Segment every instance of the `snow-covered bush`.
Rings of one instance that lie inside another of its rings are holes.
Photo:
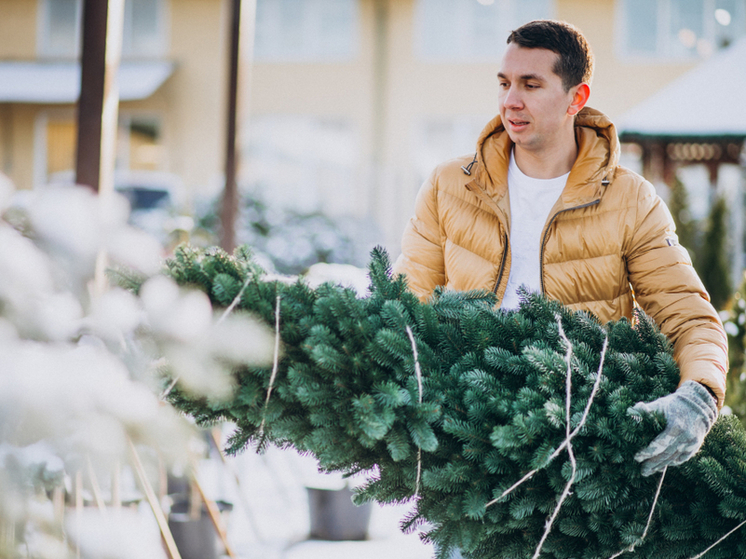
[[[85,515],[69,515],[65,525],[52,501],[77,477],[96,494],[86,498],[108,500],[113,491],[112,474],[128,468],[131,444],[153,463],[188,462],[195,435],[190,423],[161,401],[163,371],[178,379],[182,388],[216,400],[229,395],[232,381],[229,371],[237,364],[266,364],[273,356],[273,334],[243,314],[214,315],[206,295],[185,289],[159,274],[163,252],[159,242],[127,224],[127,203],[120,195],[98,195],[82,187],[49,188],[17,194],[7,179],[0,182],[0,535],[0,557],[16,557],[20,548],[24,557],[67,557],[72,545],[92,557],[162,557],[159,534],[131,533],[140,530],[138,521],[118,514],[87,521]],[[138,294],[108,285],[104,270],[121,265],[147,279]],[[115,545],[128,539],[139,547]]]
[[[241,192],[241,202],[236,227],[237,244],[249,245],[265,269],[285,274],[302,274],[315,263],[338,263],[365,267],[370,251],[375,244],[372,224],[364,220],[352,218],[332,218],[320,211],[306,212],[270,204],[254,192]],[[220,226],[219,219],[219,203],[214,201],[197,210],[196,220],[197,228],[193,233],[192,244],[214,245],[218,243]]]

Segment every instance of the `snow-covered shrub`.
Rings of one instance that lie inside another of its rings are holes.
[[[67,557],[72,542],[85,557],[163,557],[159,536],[143,537],[137,520],[125,514],[87,521],[88,516],[72,515],[65,526],[57,516],[51,499],[56,489],[71,489],[71,479],[83,477],[84,487],[100,494],[85,496],[108,499],[113,491],[110,482],[113,472],[126,468],[131,458],[130,443],[153,463],[187,462],[195,434],[190,423],[161,402],[164,370],[179,379],[181,388],[217,400],[230,394],[232,368],[237,364],[266,364],[273,356],[273,335],[244,314],[214,316],[206,295],[177,286],[174,282],[160,275],[163,248],[153,238],[127,224],[127,203],[120,195],[98,195],[82,187],[47,188],[16,194],[8,181],[0,181],[0,530],[14,537],[0,537],[0,557],[16,557],[19,545],[26,557]],[[137,294],[108,284],[103,270],[121,265],[147,279]],[[114,545],[128,539],[140,547]],[[108,541],[104,555],[97,552]]]
[[[282,207],[267,203],[256,193],[242,192],[241,201],[236,227],[236,243],[250,246],[252,250],[265,269],[285,274],[302,274],[315,263],[332,263],[347,264],[364,267],[368,260],[369,252],[376,243],[373,237],[374,228],[368,221],[352,218],[332,218],[320,211],[308,212]],[[219,202],[213,202],[197,210],[196,220],[197,228],[193,235],[192,244],[214,245],[218,243],[220,227],[219,218]]]

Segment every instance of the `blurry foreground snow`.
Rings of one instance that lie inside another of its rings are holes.
[[[237,364],[270,365],[273,352],[273,333],[244,314],[215,314],[205,293],[183,289],[160,273],[164,251],[156,240],[129,225],[126,201],[117,194],[98,196],[85,188],[65,187],[18,193],[0,173],[0,488],[0,558],[164,559],[166,555],[156,519],[145,497],[147,484],[157,494],[153,506],[168,509],[164,473],[196,471],[210,499],[231,501],[234,511],[225,514],[229,541],[243,558],[293,559],[394,556],[400,559],[421,559],[433,555],[415,536],[398,533],[398,521],[410,507],[375,507],[367,542],[306,542],[309,526],[306,487],[338,487],[348,483],[340,478],[318,474],[313,460],[273,448],[261,456],[249,451],[224,463],[206,443],[205,434],[159,400],[171,377],[184,388],[211,399],[229,398],[233,385],[231,371]],[[362,297],[368,293],[367,271],[349,265],[316,264],[303,279],[313,286],[329,281],[351,287]],[[137,295],[108,285],[102,272],[110,266],[122,266],[141,274],[144,281]],[[133,468],[133,448],[144,469]],[[115,494],[123,504],[122,509],[111,507]]]
[[[83,504],[108,503],[115,491],[125,500],[142,501],[143,490],[130,469],[130,445],[138,449],[144,472],[157,489],[159,474],[172,463],[188,464],[202,448],[192,426],[157,398],[165,383],[160,373],[166,371],[194,391],[211,398],[223,398],[231,392],[230,368],[236,364],[267,364],[272,355],[272,333],[244,316],[215,317],[205,294],[186,291],[164,277],[156,276],[145,284],[139,297],[118,288],[107,289],[103,271],[107,265],[121,265],[148,277],[159,273],[163,253],[159,242],[127,224],[127,202],[119,195],[96,196],[89,189],[70,187],[15,193],[6,179],[0,181],[0,437],[0,557],[62,558],[72,556],[113,559],[163,557],[161,540],[151,514],[144,525],[143,516],[127,510],[100,512],[66,507],[64,497]],[[119,475],[119,483],[111,482],[113,474]]]

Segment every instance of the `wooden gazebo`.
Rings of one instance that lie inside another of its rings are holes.
[[[713,189],[717,186],[720,167],[725,164],[737,164],[746,172],[746,37],[715,54],[656,93],[621,117],[617,123],[620,139],[624,143],[635,143],[641,148],[643,175],[655,184],[672,185],[678,168],[685,165],[702,164],[709,170],[709,182]],[[738,193],[739,207],[730,209],[736,224],[734,274],[740,275],[743,266],[744,182],[746,178],[745,172]]]
[[[653,180],[662,180],[670,185],[676,166],[689,163],[703,163],[710,167],[712,175],[716,178],[718,165],[725,163],[741,163],[743,145],[746,135],[746,37],[725,49],[720,51],[634,108],[619,119],[618,126],[622,142],[636,143],[643,148],[643,167],[647,177]]]

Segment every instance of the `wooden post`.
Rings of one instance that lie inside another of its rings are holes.
[[[113,175],[116,152],[116,141],[119,97],[117,83],[117,75],[121,50],[124,10],[124,0],[83,0],[83,34],[81,60],[81,85],[78,106],[78,129],[76,163],[76,183],[91,187],[96,192],[113,190]]]
[[[111,193],[114,189],[114,173],[116,157],[116,139],[118,127],[118,116],[119,94],[117,77],[121,53],[124,13],[124,0],[83,0],[83,35],[81,61],[81,83],[78,107],[78,130],[76,164],[76,184],[88,186],[98,193]],[[105,288],[106,255],[103,251],[97,256],[93,286],[94,295],[100,295]]]
[[[239,200],[236,179],[236,148],[238,77],[241,11],[242,0],[231,0],[231,16],[229,54],[229,71],[226,140],[225,169],[225,184],[222,201],[221,214],[221,247],[229,253],[233,251],[236,245],[235,228]]]

